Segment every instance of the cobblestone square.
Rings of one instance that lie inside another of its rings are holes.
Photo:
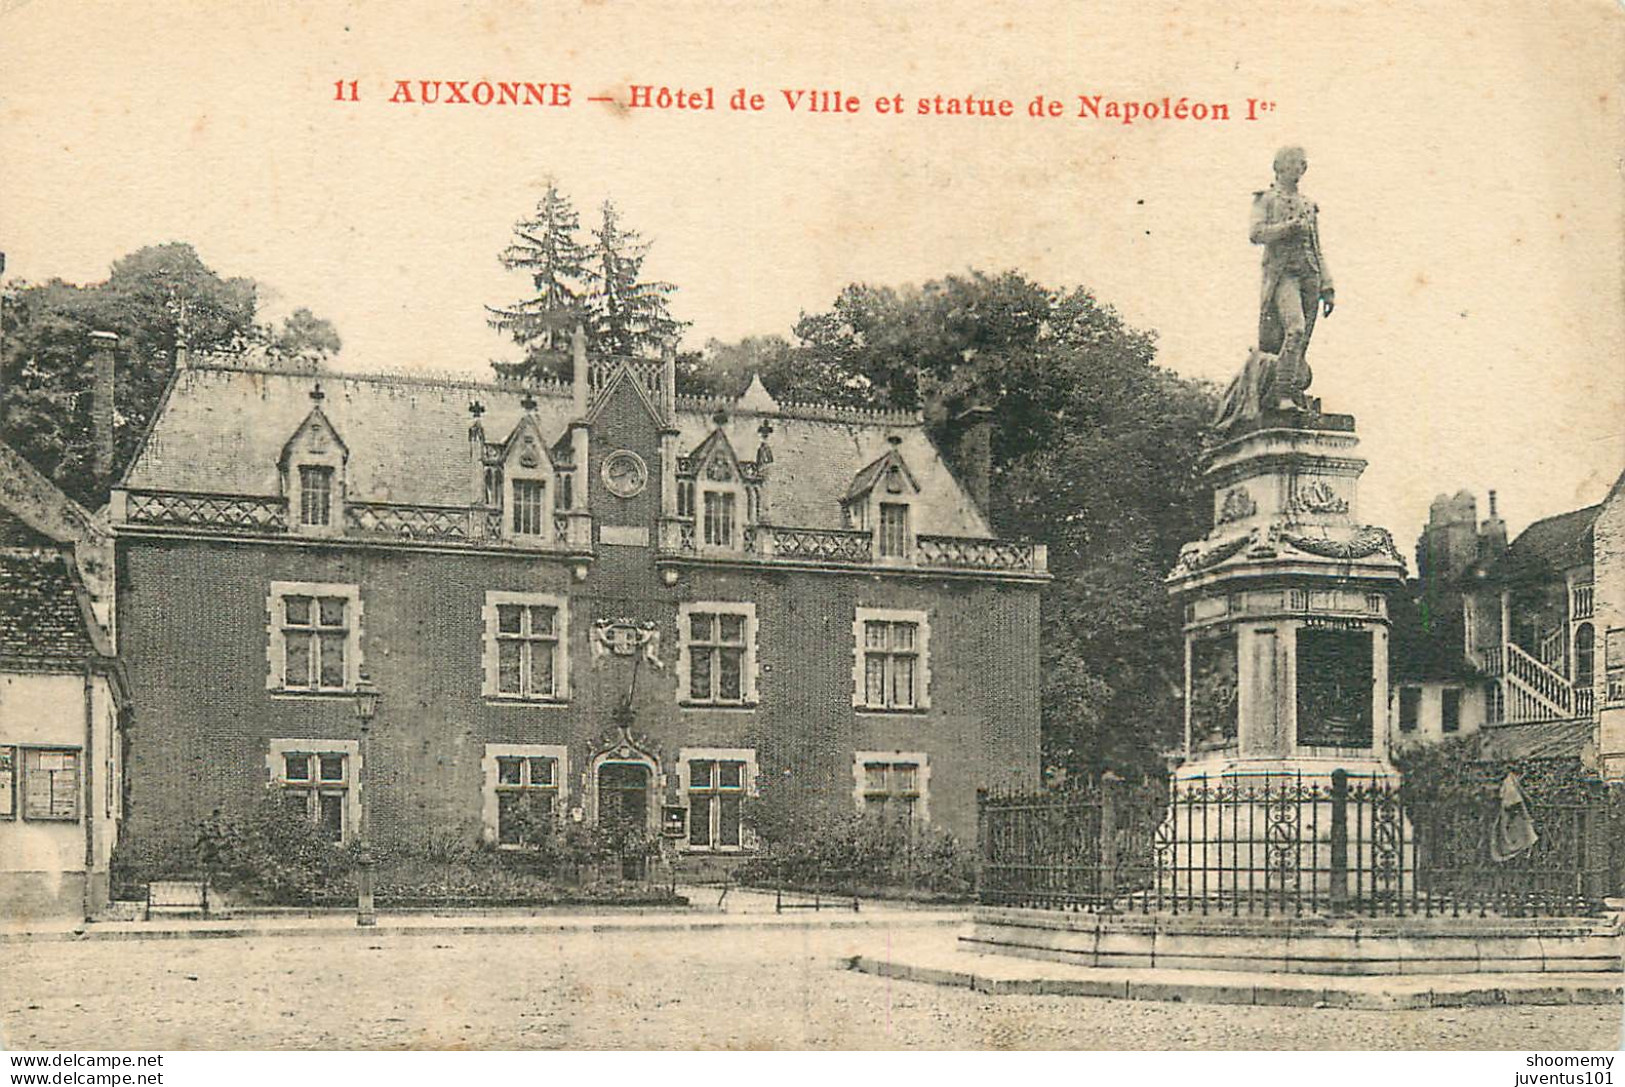
[[[590,1049],[775,1048],[798,1049],[1479,1049],[1608,1050],[1621,1045],[1621,1011],[1609,1006],[1518,1006],[1390,1012],[1268,1008],[984,994],[866,976],[843,968],[848,956],[943,943],[944,929],[885,927],[464,935],[444,933],[12,944],[0,1004],[0,1044],[9,1049]]]

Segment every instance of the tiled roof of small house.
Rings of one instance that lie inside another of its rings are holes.
[[[1514,540],[1505,553],[1489,570],[1490,576],[1502,580],[1515,580],[1527,577],[1542,577],[1592,563],[1593,545],[1593,526],[1603,506],[1599,504],[1546,518],[1532,523]]]
[[[143,447],[122,482],[129,489],[274,496],[280,492],[278,459],[284,444],[315,406],[309,394],[319,381],[324,396],[319,405],[348,448],[347,495],[359,500],[456,507],[470,502],[469,402],[478,399],[486,410],[480,421],[489,442],[505,441],[520,418],[526,387],[453,377],[394,373],[296,373],[240,364],[201,364],[180,372]],[[921,532],[980,537],[992,536],[987,524],[913,414],[868,412],[811,405],[783,405],[762,414],[739,401],[678,397],[679,452],[687,456],[720,424],[741,459],[754,459],[763,440],[758,428],[769,422],[772,459],[764,485],[768,521],[795,527],[841,527],[841,505],[856,471],[885,455],[891,435],[929,503],[917,527]],[[529,386],[542,433],[551,441],[564,434],[574,412],[568,385]]]
[[[68,566],[71,559],[56,550],[25,551],[10,549],[0,551],[0,662],[17,661],[83,664],[90,656],[104,654],[108,651],[87,613],[88,604],[75,584]]]
[[[96,532],[91,515],[76,502],[67,496],[19,453],[8,445],[0,442],[0,508],[42,537],[58,543],[74,543]]]
[[[1480,733],[1480,759],[1486,761],[1512,761],[1580,758],[1594,738],[1595,722],[1588,718],[1487,725]]]

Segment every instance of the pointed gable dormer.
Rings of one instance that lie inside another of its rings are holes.
[[[550,451],[535,414],[536,401],[528,392],[522,402],[524,413],[504,444],[500,462],[501,474],[498,486],[502,509],[503,537],[517,542],[544,545],[554,540],[558,481]]]
[[[844,520],[849,527],[874,533],[875,553],[881,560],[907,560],[913,553],[915,531],[915,505],[922,489],[900,452],[901,439],[894,435],[888,437],[889,448],[883,455],[856,472],[842,504]]]
[[[692,517],[697,524],[696,543],[703,548],[739,550],[744,539],[742,512],[746,510],[750,472],[737,455],[723,428],[728,418],[721,410],[713,418],[714,428],[689,457],[680,459],[678,467],[678,508],[680,516]]]
[[[278,463],[282,490],[286,499],[289,530],[297,534],[320,536],[342,534],[344,519],[345,475],[349,449],[321,407],[326,395],[318,382],[309,394],[314,406],[284,445]]]

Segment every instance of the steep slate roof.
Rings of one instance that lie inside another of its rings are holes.
[[[0,551],[0,665],[7,661],[58,662],[67,665],[81,665],[92,655],[111,655],[88,613],[88,601],[82,594],[69,571],[69,558],[57,551],[24,552],[11,549]]]
[[[443,377],[372,373],[299,374],[231,365],[202,365],[179,372],[161,413],[122,484],[127,488],[273,496],[281,490],[277,463],[282,447],[311,410],[310,390],[319,382],[325,395],[321,408],[348,447],[347,492],[353,499],[461,507],[470,502],[469,401],[477,399],[486,407],[481,423],[489,441],[504,442],[522,415],[523,387]],[[915,417],[884,416],[788,406],[761,415],[734,402],[678,398],[679,453],[690,454],[717,428],[712,416],[720,407],[728,411],[723,429],[740,458],[753,459],[762,439],[757,431],[764,419],[772,424],[773,463],[766,472],[765,493],[770,523],[798,527],[841,527],[841,503],[856,471],[886,454],[889,434],[900,438],[899,450],[926,498],[917,530],[926,533],[990,537],[989,527]],[[532,387],[540,430],[550,442],[563,434],[574,413],[568,385]]]

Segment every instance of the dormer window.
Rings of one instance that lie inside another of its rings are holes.
[[[754,523],[758,507],[750,477],[736,456],[720,424],[689,457],[680,459],[676,489],[677,517],[697,519],[697,542],[702,548],[736,550],[743,544],[742,524]]]
[[[282,485],[290,528],[299,533],[311,535],[333,535],[342,531],[344,522],[344,471],[348,454],[347,447],[321,408],[325,395],[318,384],[310,393],[314,406],[283,447],[279,461]]]
[[[913,556],[915,524],[911,508],[921,490],[899,452],[900,440],[891,438],[888,452],[857,472],[842,505],[845,522],[851,529],[872,533],[874,554],[881,561],[906,562]]]
[[[299,469],[300,493],[300,524],[308,526],[329,526],[332,520],[331,512],[333,476],[333,469],[327,466],[311,465],[301,465]]]
[[[553,539],[555,473],[551,459],[533,418],[528,415],[523,417],[506,444],[501,463],[486,474],[488,490],[494,482],[503,512],[504,529],[510,538],[534,542]]]

